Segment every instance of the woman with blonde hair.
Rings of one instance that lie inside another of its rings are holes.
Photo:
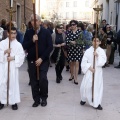
[[[23,23],[22,23],[20,31],[24,34],[25,34],[26,30],[26,25]]]

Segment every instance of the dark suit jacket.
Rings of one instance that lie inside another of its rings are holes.
[[[38,34],[38,54],[39,58],[42,58],[42,60],[48,60],[49,58],[50,52],[52,51],[53,47],[52,39],[51,36],[50,32],[46,29],[45,29],[42,27],[40,27],[40,30]],[[27,50],[28,54],[27,59],[28,57],[28,61],[35,60],[36,60],[36,50],[35,43],[33,41],[33,36],[35,33],[34,29],[31,29],[27,30],[24,37],[23,46],[24,50]]]

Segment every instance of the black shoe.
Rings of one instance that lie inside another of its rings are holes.
[[[47,105],[47,100],[45,99],[43,99],[41,103],[41,106],[44,107]]]
[[[104,109],[100,106],[102,105],[97,105],[99,106],[95,109],[102,110]]]
[[[77,83],[74,79],[74,84],[78,85],[78,81]]]
[[[66,71],[69,71],[70,68],[68,64],[66,67]]]
[[[66,69],[66,71],[69,71],[69,69]]]
[[[60,83],[60,78],[58,76],[56,79],[56,83]]]
[[[111,67],[110,66],[108,63],[104,65],[107,67]]]
[[[105,68],[107,66],[102,66],[102,68]]]
[[[120,65],[116,66],[113,68],[120,68]]]
[[[63,79],[62,75],[60,75],[59,78],[61,81]]]
[[[80,104],[83,105],[87,102],[85,102],[81,101]]]
[[[32,106],[33,107],[38,107],[40,103],[41,102],[34,102]]]
[[[1,104],[0,102],[0,110],[4,108],[4,104]]]
[[[70,78],[69,81],[72,81],[74,78],[74,76]]]
[[[17,110],[18,108],[17,104],[13,104],[15,105],[12,105],[12,110]]]

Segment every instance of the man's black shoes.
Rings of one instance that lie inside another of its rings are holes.
[[[99,106],[95,109],[102,110],[103,110],[102,106],[101,105],[97,105]]]
[[[4,104],[1,104],[0,102],[0,110],[4,108]]]
[[[32,106],[33,107],[38,107],[40,103],[41,102],[34,102]]]
[[[44,107],[47,105],[47,100],[45,99],[43,99],[41,103],[41,106]]]
[[[80,104],[83,105],[87,102],[85,102],[81,101]]]
[[[15,105],[12,105],[12,110],[17,110],[18,108],[17,104],[13,104]]]
[[[60,80],[58,76],[56,79],[56,83],[60,83]]]

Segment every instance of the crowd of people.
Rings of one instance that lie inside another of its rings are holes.
[[[10,71],[9,88],[9,99],[8,101],[14,111],[18,109],[17,103],[21,102],[20,101],[19,84],[18,85],[19,78],[19,74],[18,69],[23,63],[25,55],[26,53],[27,58],[28,68],[28,72],[30,80],[29,84],[31,85],[32,97],[34,102],[32,107],[38,107],[40,103],[43,107],[47,105],[48,91],[48,80],[47,76],[48,68],[55,64],[56,79],[56,83],[60,83],[63,78],[62,73],[65,66],[66,66],[66,71],[70,71],[70,76],[69,81],[74,81],[74,85],[78,85],[78,74],[81,74],[81,70],[84,74],[84,77],[80,88],[81,94],[81,100],[80,104],[83,105],[86,103],[86,97],[90,105],[99,110],[102,110],[101,104],[102,98],[103,88],[103,84],[102,71],[98,80],[98,73],[101,69],[109,66],[114,63],[114,56],[115,50],[119,49],[119,56],[120,54],[120,31],[117,33],[112,25],[107,24],[106,20],[102,20],[101,24],[98,26],[96,23],[92,24],[75,20],[71,20],[68,24],[63,23],[59,23],[55,24],[46,20],[42,22],[40,16],[36,14],[36,24],[37,34],[35,31],[34,17],[32,14],[30,20],[27,26],[23,23],[19,30],[15,21],[12,21],[11,26],[11,31],[9,31],[10,24],[5,19],[1,20],[0,33],[0,71],[2,71],[0,75],[0,109],[4,108],[4,105],[7,104],[7,76],[8,62],[10,62]],[[87,82],[88,80],[92,81],[92,74],[95,74],[95,82],[94,102],[91,101],[92,94],[90,89],[91,89],[92,82]],[[97,61],[94,69],[93,64],[93,56],[95,56]],[[36,60],[36,42],[37,40],[38,52],[38,59]],[[37,67],[39,72],[39,80],[37,77]],[[10,42],[11,48],[8,47],[9,40],[10,38]],[[119,65],[114,68],[120,68],[120,61]],[[99,100],[97,99],[99,94]],[[97,37],[95,36],[97,32]],[[24,48],[25,53],[23,51]],[[99,79],[99,83],[97,82]],[[100,88],[100,90],[97,89]]]

